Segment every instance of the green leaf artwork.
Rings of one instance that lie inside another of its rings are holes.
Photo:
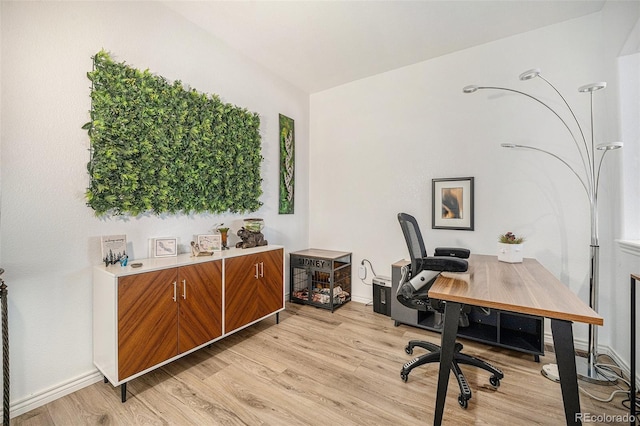
[[[217,95],[209,95],[185,88],[180,81],[168,82],[165,78],[115,62],[104,49],[93,57],[94,70],[86,74],[92,83],[90,121],[81,127],[88,131],[90,140],[89,185],[86,191],[86,200],[97,216],[110,215],[170,214],[211,213],[240,213],[257,211],[261,205],[259,198],[262,194],[260,169],[263,158],[261,152],[260,119],[257,114],[221,101]]]
[[[295,166],[295,147],[294,124],[294,120],[281,114],[279,116],[280,142],[280,175],[279,198],[279,214],[294,214],[294,208]]]

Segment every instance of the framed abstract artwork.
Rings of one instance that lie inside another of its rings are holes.
[[[474,230],[474,177],[466,177],[464,178],[441,178],[432,180],[432,229]]]

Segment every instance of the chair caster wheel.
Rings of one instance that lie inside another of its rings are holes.
[[[413,348],[408,345],[404,348],[406,354],[411,355],[413,354]]]
[[[461,393],[458,397],[458,402],[460,406],[464,409],[467,409],[468,405],[468,401]]]
[[[490,384],[496,388],[500,386],[500,379],[499,379],[495,376],[491,376],[489,380]]]
[[[400,375],[402,380],[406,383],[408,380],[408,374],[403,372],[401,372]]]

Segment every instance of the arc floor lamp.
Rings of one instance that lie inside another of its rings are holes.
[[[555,92],[561,98],[573,119],[571,125],[554,109],[538,98],[522,91],[502,87],[469,85],[463,88],[463,93],[472,93],[485,89],[506,91],[522,95],[542,105],[557,117],[568,131],[574,143],[580,157],[582,168],[575,168],[560,156],[550,151],[533,146],[505,143],[500,146],[507,148],[516,148],[536,151],[550,156],[567,166],[578,179],[583,187],[589,201],[591,229],[590,256],[590,288],[589,303],[591,308],[597,312],[598,306],[599,258],[598,223],[598,190],[601,166],[606,153],[611,150],[622,148],[623,143],[619,142],[595,144],[593,110],[593,93],[606,87],[606,82],[601,82],[585,85],[578,88],[579,93],[590,93],[590,106],[591,112],[589,140],[574,112],[562,94],[546,79],[542,76],[539,69],[531,69],[520,74],[519,78],[524,81],[539,78],[546,82]],[[576,363],[578,376],[583,380],[599,384],[611,384],[616,382],[611,378],[599,373],[597,369],[597,328],[593,325],[589,325],[588,354],[587,358],[577,358]],[[596,151],[601,151],[600,159],[596,159]],[[543,372],[550,372],[543,367]],[[576,137],[576,130],[580,135]]]

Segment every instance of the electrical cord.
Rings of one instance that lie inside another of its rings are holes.
[[[363,259],[359,265],[364,266],[366,261],[368,263],[375,278],[376,275],[374,271],[372,263],[367,259]],[[365,281],[366,277],[366,265],[365,267],[365,271],[364,278],[360,278],[361,282],[366,285],[368,286],[372,286],[374,282],[369,283]],[[371,301],[366,303],[365,306],[373,305],[373,300]]]
[[[610,364],[596,363],[595,365],[596,369],[605,371],[598,371],[610,381],[620,380],[627,384],[630,387],[631,384],[630,381],[624,378],[622,370],[617,364]],[[611,369],[615,368],[619,370],[618,374]],[[610,376],[606,375],[610,374]]]
[[[362,260],[360,265],[363,266],[365,266],[365,274],[364,278],[360,278],[361,282],[366,285],[368,286],[372,286],[373,284],[373,282],[369,283],[365,281],[366,277],[366,269],[365,262],[367,262],[368,263],[370,268],[374,278],[375,277],[377,276],[375,272],[372,263],[366,258]]]
[[[619,390],[613,391],[608,398],[605,399],[597,397],[594,395],[590,393],[585,389],[583,387],[579,387],[580,391],[581,391],[593,399],[598,401],[607,403],[612,401],[614,398],[616,394],[620,394],[621,393],[626,395],[630,392],[619,389],[621,390]]]
[[[612,401],[616,395],[621,394],[627,395],[627,398],[621,401],[621,405],[626,409],[630,409],[630,388],[631,386],[630,381],[624,378],[623,371],[619,365],[615,364],[596,363],[594,365],[597,371],[609,381],[613,382],[618,380],[626,384],[629,389],[625,390],[619,385],[617,385],[619,389],[612,392],[608,398],[601,398],[594,395],[581,386],[579,386],[579,390],[591,398],[597,401],[607,403]],[[640,407],[640,403],[636,402],[636,405]],[[614,371],[616,368],[618,372]]]

